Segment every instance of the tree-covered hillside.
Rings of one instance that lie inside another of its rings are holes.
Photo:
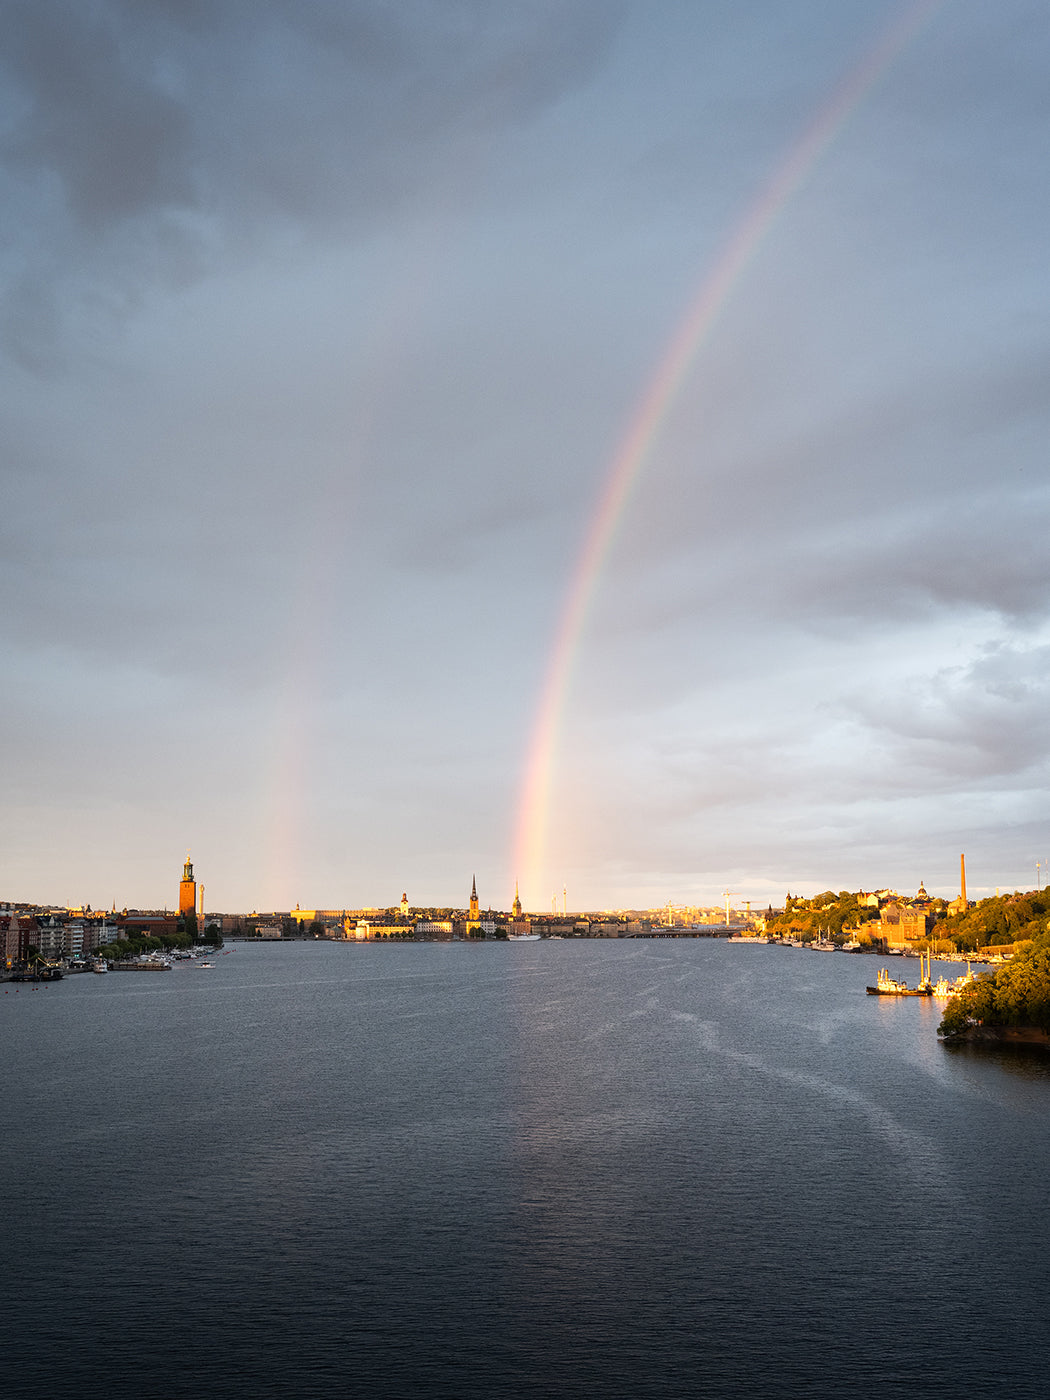
[[[1017,893],[985,899],[967,909],[965,913],[951,915],[938,929],[938,936],[953,940],[961,950],[975,950],[990,946],[1007,945],[1035,937],[1047,928],[1050,917],[1050,888],[1021,894]]]
[[[845,939],[860,926],[879,917],[879,909],[860,904],[858,894],[844,891],[838,893],[828,890],[808,900],[787,894],[784,912],[767,918],[766,933],[776,937],[790,936],[806,941],[823,936],[836,939]]]
[[[964,1037],[976,1026],[995,1027],[1031,1027],[1050,1032],[1050,931],[1044,929],[1035,938],[1017,949],[1012,960],[978,979],[949,1001],[938,1033],[948,1039]]]

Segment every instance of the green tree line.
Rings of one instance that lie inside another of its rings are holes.
[[[990,897],[973,904],[964,912],[948,914],[945,901],[933,900],[930,910],[936,920],[930,931],[930,941],[951,942],[962,952],[1008,946],[1031,939],[1045,930],[1050,922],[1050,893],[1049,889]],[[775,936],[790,936],[806,941],[822,936],[841,942],[879,919],[879,910],[859,901],[859,893],[827,890],[809,899],[787,895],[784,912],[767,917],[767,932]]]
[[[126,928],[124,937],[99,946],[96,953],[104,959],[117,961],[149,952],[164,952],[193,947],[195,940],[194,931],[183,928],[174,933],[147,933],[145,929]],[[223,944],[221,933],[218,924],[209,924],[199,941],[217,947]]]
[[[779,937],[790,936],[808,942],[823,935],[837,941],[847,941],[850,934],[868,922],[879,918],[879,910],[859,903],[859,894],[846,891],[834,892],[829,890],[808,899],[787,894],[783,913],[767,916],[766,933]]]
[[[992,897],[980,901],[962,913],[949,915],[938,935],[950,939],[963,951],[1007,945],[1031,939],[1044,931],[1050,918],[1050,889]]]
[[[1007,1027],[1034,1027],[1050,1033],[1050,929],[1043,928],[1036,936],[1016,949],[1013,959],[979,978],[949,1000],[938,1033],[948,1039],[963,1037],[974,1026]]]

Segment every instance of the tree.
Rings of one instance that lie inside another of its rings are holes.
[[[948,1039],[964,1037],[975,1026],[1002,1027],[1031,1027],[1050,1032],[1050,931],[1043,930],[1036,937],[1019,947],[1012,961],[1004,964],[993,973],[981,976],[950,1000],[939,1028],[939,1034]]]

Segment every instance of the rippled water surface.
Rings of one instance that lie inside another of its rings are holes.
[[[7,1343],[4,1394],[25,1397],[412,1396],[994,1396],[1042,1393],[1050,1360],[1046,1183],[1050,1151],[1050,1059],[1039,1054],[950,1051],[936,1042],[936,1006],[866,997],[872,959],[693,940],[416,946],[236,945],[209,970],[183,963],[167,974],[86,975],[0,994],[5,1094],[0,1166],[6,1216],[0,1314]]]

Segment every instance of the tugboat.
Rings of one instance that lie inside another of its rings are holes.
[[[930,953],[920,953],[920,980],[918,986],[914,988],[891,977],[885,968],[878,970],[876,987],[868,986],[866,990],[868,995],[877,996],[919,996],[928,997],[934,995],[934,989],[930,973]]]

